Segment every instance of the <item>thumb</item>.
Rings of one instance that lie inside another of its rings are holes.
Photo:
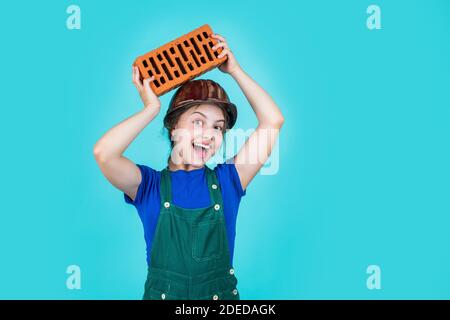
[[[149,78],[145,78],[143,81],[144,88],[151,91],[152,93],[153,91],[150,86],[150,82],[154,80],[155,78],[155,76],[153,76]]]

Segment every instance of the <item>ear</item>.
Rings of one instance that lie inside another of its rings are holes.
[[[175,137],[176,139],[177,137],[176,131],[177,127],[174,127],[171,132],[171,137],[172,141],[175,141]]]

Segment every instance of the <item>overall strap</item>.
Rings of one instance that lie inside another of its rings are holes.
[[[161,203],[163,204],[166,202],[172,203],[172,196],[171,179],[169,170],[166,166],[161,172],[160,194],[161,198]]]
[[[206,166],[207,181],[209,194],[210,194],[211,204],[214,206],[218,205],[220,207],[215,207],[221,210],[223,209],[222,195],[220,187],[215,171]]]

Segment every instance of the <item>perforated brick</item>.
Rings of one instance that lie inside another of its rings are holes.
[[[134,65],[138,66],[140,73],[141,79],[150,77],[155,75],[155,79],[150,84],[156,95],[160,96],[169,91],[174,89],[193,78],[197,77],[221,64],[227,59],[226,55],[219,59],[218,56],[222,51],[221,47],[216,50],[211,49],[218,41],[210,36],[213,32],[209,25],[205,24],[199,28],[139,57],[134,61]]]

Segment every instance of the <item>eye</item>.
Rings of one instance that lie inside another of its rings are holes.
[[[193,121],[194,125],[202,126],[203,122],[201,119],[196,119]]]
[[[217,126],[214,128],[220,131],[223,131],[223,128],[220,126]]]

